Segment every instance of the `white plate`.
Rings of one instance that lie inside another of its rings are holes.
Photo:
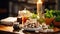
[[[41,27],[37,28],[23,28],[24,30],[31,31],[40,31],[41,29]]]

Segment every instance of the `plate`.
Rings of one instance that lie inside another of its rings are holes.
[[[41,29],[41,27],[37,28],[25,28],[25,27],[22,29],[29,31],[40,31]]]

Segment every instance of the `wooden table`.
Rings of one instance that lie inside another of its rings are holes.
[[[13,30],[13,26],[10,26],[0,25],[0,34],[16,34],[18,33],[14,33]]]
[[[8,26],[0,25],[0,33],[3,34],[16,34],[18,33],[14,33],[13,30],[13,26]],[[46,33],[38,32],[40,33],[32,32],[24,31],[23,30],[24,34],[60,34],[60,30],[59,32],[50,32]],[[55,28],[55,31],[57,31],[57,28]]]

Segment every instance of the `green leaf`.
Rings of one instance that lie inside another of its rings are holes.
[[[54,13],[53,15],[54,10],[48,10],[47,8],[46,12],[45,17],[52,18],[50,17],[54,17]]]
[[[33,13],[31,17],[31,18],[35,19],[33,18],[37,18],[37,14],[35,14]]]
[[[56,22],[60,22],[60,16],[57,16],[55,19]]]

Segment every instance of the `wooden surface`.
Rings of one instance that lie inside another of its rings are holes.
[[[14,33],[13,30],[13,26],[8,26],[0,25],[0,34],[17,34],[19,33]]]
[[[13,26],[8,26],[0,25],[0,30],[4,31],[13,32]]]
[[[10,34],[14,33],[13,30],[13,26],[8,26],[0,25],[0,33],[6,34]],[[40,33],[34,32],[23,31],[24,33],[25,34],[60,34],[60,31],[59,31],[60,29],[55,27],[54,30],[56,32],[50,32],[46,33],[38,32]],[[57,32],[58,30],[59,32]],[[10,33],[11,32],[13,33]],[[16,33],[15,32],[15,34],[16,34]]]

